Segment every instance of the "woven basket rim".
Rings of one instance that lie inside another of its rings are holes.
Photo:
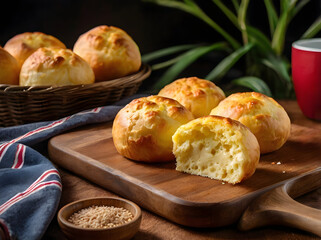
[[[23,124],[33,122],[46,121],[53,120],[68,116],[72,114],[96,107],[103,106],[117,102],[123,98],[128,97],[134,94],[138,91],[139,87],[144,80],[148,78],[151,73],[151,67],[146,64],[142,64],[140,70],[133,74],[120,78],[108,81],[99,82],[86,85],[73,85],[57,87],[51,86],[37,86],[35,87],[0,84],[0,127],[5,127]]]
[[[81,90],[88,90],[92,88],[102,87],[107,88],[123,87],[129,84],[133,84],[141,81],[145,79],[149,76],[151,72],[151,68],[148,64],[142,63],[140,70],[137,72],[123,77],[111,80],[98,82],[90,84],[69,85],[65,86],[53,86],[49,85],[45,86],[24,86],[5,84],[0,84],[0,94],[29,94],[27,95],[33,94],[51,92],[59,92]]]

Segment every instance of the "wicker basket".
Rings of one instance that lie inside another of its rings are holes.
[[[58,87],[46,86],[28,87],[0,84],[0,127],[5,127],[34,122],[52,120],[58,119],[84,110],[100,106],[111,104],[121,99],[135,94],[143,80],[150,76],[151,70],[148,65],[143,64],[140,70],[136,73],[128,76],[113,80],[84,85],[73,85]]]

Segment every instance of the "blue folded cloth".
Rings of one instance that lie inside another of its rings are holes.
[[[20,240],[41,239],[57,210],[62,190],[62,185],[58,171],[49,160],[37,151],[37,146],[54,136],[77,127],[89,124],[111,121],[123,106],[135,98],[147,96],[143,94],[141,95],[136,95],[118,102],[111,106],[100,107],[85,111],[54,121],[41,122],[28,124],[5,128],[0,128],[0,227],[5,236],[5,239],[16,239]]]

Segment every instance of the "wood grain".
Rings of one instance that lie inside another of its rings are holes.
[[[316,187],[320,186],[321,182],[321,168],[320,168],[299,177],[289,181],[283,185],[272,190],[262,195],[253,201],[241,217],[239,224],[239,229],[243,230],[247,230],[268,225],[281,225],[298,228],[315,234],[321,237],[321,210],[306,206],[292,199],[295,197],[309,192]]]
[[[122,157],[116,151],[112,142],[111,129],[111,123],[107,123],[84,128],[55,137],[49,143],[49,157],[55,163],[101,186],[135,202],[145,208],[172,221],[186,226],[199,227],[215,227],[228,225],[236,222],[250,202],[259,195],[286,182],[287,181],[321,166],[320,156],[321,152],[321,136],[312,129],[296,125],[293,125],[290,139],[281,149],[273,153],[261,156],[260,162],[256,172],[251,178],[237,185],[224,184],[220,181],[213,180],[206,178],[182,173],[175,170],[175,163],[159,164],[148,164],[135,162]]]

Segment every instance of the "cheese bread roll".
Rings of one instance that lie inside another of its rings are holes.
[[[289,137],[291,128],[291,122],[284,108],[273,99],[260,93],[254,92],[247,92],[243,93],[236,93],[231,95],[224,100],[215,108],[211,111],[211,115],[217,115],[231,118],[239,121],[250,129],[257,139],[259,143],[261,152],[262,154],[272,152],[282,147]]]
[[[159,96],[150,96],[137,99],[134,100],[118,112],[113,123],[112,134],[115,147],[120,154],[128,158],[139,161],[150,162],[163,162],[175,160],[172,151],[173,146],[172,139],[172,135],[176,132],[177,128],[193,119],[193,114],[175,100]]]
[[[231,119],[218,116],[207,116],[193,120],[186,124],[178,128],[172,138],[173,142],[173,152],[176,158],[176,170],[187,173],[224,181],[234,184],[238,183],[248,178],[254,174],[260,157],[260,152],[259,145],[256,138],[247,127],[237,121]]]

